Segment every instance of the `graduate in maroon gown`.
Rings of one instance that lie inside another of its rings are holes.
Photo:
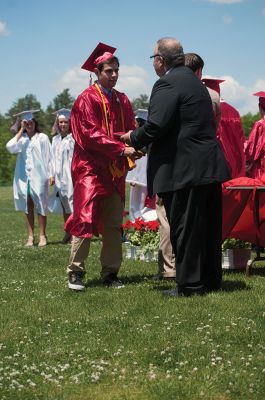
[[[262,118],[255,123],[248,139],[245,143],[245,148],[247,167],[247,175],[250,177],[245,177],[232,180],[223,184],[223,206],[224,210],[223,217],[223,240],[227,237],[232,237],[251,242],[256,243],[257,249],[260,246],[265,246],[265,194],[264,190],[265,180],[265,165],[264,161],[265,153],[265,92],[260,92],[253,94],[259,97],[259,109]],[[235,190],[227,189],[227,187],[233,188]]]
[[[221,144],[224,152],[225,157],[230,169],[231,177],[236,178],[241,177],[246,175],[245,166],[245,161],[244,146],[245,138],[239,112],[233,107],[222,99],[220,101],[220,114],[221,114],[217,130],[217,137]],[[208,88],[216,91],[220,96],[220,83],[225,82],[223,80],[212,78],[203,78],[202,80]]]
[[[131,147],[126,147],[119,139],[120,135],[135,127],[133,111],[129,100],[126,95],[115,90],[114,87],[117,81],[119,72],[119,60],[114,55],[116,48],[100,43],[81,68],[94,72],[97,76],[96,82],[79,95],[72,108],[71,117],[72,134],[76,143],[74,149],[72,165],[72,175],[74,188],[73,203],[73,213],[65,225],[65,230],[73,236],[71,254],[68,267],[68,288],[75,290],[83,290],[85,286],[83,279],[85,272],[84,262],[88,255],[91,237],[102,233],[102,247],[100,259],[102,269],[101,274],[104,283],[116,287],[121,287],[122,285],[117,276],[122,261],[121,230],[125,196],[125,177],[129,166],[127,157],[136,155],[136,151]]]
[[[259,110],[261,117],[261,119],[255,123],[250,134],[248,139],[246,142],[245,150],[247,166],[247,176],[254,178],[260,178],[265,172],[265,92],[261,91],[254,94],[254,95],[259,97]]]

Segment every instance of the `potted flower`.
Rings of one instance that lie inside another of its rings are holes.
[[[126,258],[132,258],[134,259],[139,258],[146,261],[155,260],[157,259],[158,250],[159,242],[159,223],[156,221],[145,221],[141,218],[137,218],[134,222],[127,220],[123,225],[123,229],[127,246]]]
[[[122,225],[124,237],[124,241],[126,245],[126,258],[131,259],[137,259],[138,249],[140,245],[140,234],[139,232],[135,230],[134,222],[128,220]]]
[[[248,263],[251,258],[251,243],[238,239],[232,238],[226,238],[222,245],[222,269],[246,269]]]
[[[143,228],[142,226],[142,231],[140,249],[140,258],[145,261],[156,261],[158,257],[158,250],[160,238],[159,231],[159,225],[158,221],[154,220],[156,221],[149,221],[145,222]]]

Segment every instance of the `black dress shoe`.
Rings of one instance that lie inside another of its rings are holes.
[[[221,290],[221,285],[217,285],[219,286],[206,286],[206,292],[213,292]]]
[[[164,296],[171,297],[181,297],[185,296],[184,292],[179,290],[178,288],[174,288],[176,289],[166,290],[163,292]]]
[[[197,296],[201,296],[205,294],[205,290],[203,289],[182,288],[181,289],[177,287],[178,288],[176,288],[172,290],[168,290],[164,291],[164,295],[170,297],[184,297]]]
[[[120,288],[124,288],[124,284],[120,281],[116,274],[110,274],[109,276],[104,279],[103,284],[109,287]]]
[[[159,275],[154,275],[151,279],[155,281],[176,281],[176,277],[166,277]]]
[[[211,279],[211,280],[205,282],[205,288],[206,292],[212,292],[217,291],[221,289],[221,284],[222,284],[221,280],[215,280]]]

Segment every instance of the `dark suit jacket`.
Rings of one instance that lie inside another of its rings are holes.
[[[154,84],[150,100],[148,121],[141,127],[131,133],[131,143],[137,150],[150,144],[147,172],[147,178],[149,194],[173,191],[183,188],[225,181],[231,178],[222,150],[216,136],[214,117],[210,96],[205,86],[190,69],[184,66],[176,66]]]

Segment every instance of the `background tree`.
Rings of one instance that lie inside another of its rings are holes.
[[[16,157],[12,156],[6,149],[6,144],[11,138],[13,134],[10,131],[10,124],[7,119],[0,115],[0,187],[7,184],[11,184],[16,162]]]
[[[41,110],[35,115],[39,123],[41,131],[49,135],[54,122],[55,116],[51,113],[63,107],[68,108],[72,107],[74,99],[70,94],[69,89],[65,89],[63,92],[56,96],[48,106],[45,113],[42,109],[40,103],[34,94],[27,94],[26,96],[15,101],[12,106],[4,116],[0,114],[0,186],[4,185],[11,184],[16,162],[16,156],[10,154],[6,149],[6,144],[14,134],[10,132],[10,128],[14,123],[16,119],[13,115],[25,110],[37,109]]]
[[[134,111],[141,108],[142,109],[148,109],[149,104],[149,100],[147,95],[145,94],[140,94],[141,95],[137,98],[134,98],[132,101],[132,106]]]
[[[24,110],[33,109],[41,109],[35,116],[40,124],[40,127],[43,132],[49,135],[54,122],[54,116],[52,113],[63,107],[68,108],[72,107],[74,100],[70,93],[69,89],[65,89],[50,102],[45,112],[42,110],[40,102],[37,100],[35,95],[31,94],[27,94],[26,96],[15,101],[12,106],[4,116],[0,114],[0,185],[9,185],[12,183],[12,179],[15,167],[16,157],[7,152],[6,148],[6,144],[13,134],[10,130],[11,125],[15,122],[15,118],[13,115]],[[241,117],[243,128],[247,139],[255,122],[260,119],[259,113],[255,114],[247,113]],[[138,97],[133,99],[132,104],[134,111],[140,108],[148,109],[149,99],[146,94],[142,94]]]
[[[63,91],[63,92],[57,95],[47,107],[46,111],[45,122],[46,132],[50,133],[52,127],[54,123],[55,116],[52,113],[62,108],[66,108],[71,109],[73,104],[75,100],[71,95],[69,90],[68,88],[64,90]]]
[[[36,114],[36,118],[39,123],[40,127],[40,130],[45,132],[45,114],[43,110],[41,109],[41,105],[39,101],[37,99],[35,95],[31,94],[27,94],[25,97],[21,98],[14,102],[12,106],[8,111],[6,115],[9,121],[10,125],[11,126],[15,121],[16,117],[14,117],[14,114],[16,114],[20,112],[26,110],[37,109],[41,110]]]
[[[260,119],[260,114],[258,113],[254,115],[252,113],[248,113],[241,117],[241,120],[244,131],[245,137],[248,138],[254,124],[254,123]]]
[[[37,100],[35,95],[31,94],[27,94],[26,96],[15,101],[4,117],[2,115],[0,118],[0,185],[11,184],[14,172],[16,160],[16,156],[10,154],[6,149],[6,144],[11,138],[15,134],[10,132],[10,128],[14,123],[16,119],[14,115],[24,110],[39,109],[38,117],[37,117],[41,130],[44,122],[44,113],[41,109],[41,103]]]

